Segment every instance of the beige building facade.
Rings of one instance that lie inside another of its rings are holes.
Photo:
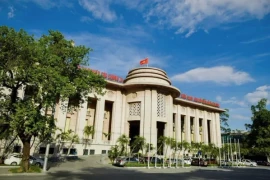
[[[108,152],[112,146],[116,144],[119,137],[124,134],[128,136],[132,142],[135,136],[145,137],[146,141],[157,148],[157,141],[160,136],[173,137],[179,142],[184,140],[188,142],[202,142],[206,144],[211,143],[221,147],[220,119],[219,114],[224,111],[215,103],[200,100],[186,95],[180,95],[180,90],[172,85],[165,71],[157,68],[149,67],[141,67],[130,70],[123,82],[120,82],[115,78],[118,82],[109,80],[107,81],[106,92],[104,96],[96,96],[94,93],[89,95],[87,100],[76,111],[68,112],[69,100],[65,101],[65,109],[61,103],[56,107],[55,116],[57,120],[57,126],[65,131],[71,129],[79,136],[81,143],[73,145],[74,150],[78,155],[99,154],[104,154]],[[90,142],[85,146],[84,139],[86,138],[83,132],[84,126],[92,126],[95,130]]]
[[[108,79],[105,91],[106,92],[103,96],[90,93],[84,103],[80,104],[80,108],[70,111],[71,100],[62,101],[56,106],[54,115],[57,120],[56,123],[57,127],[65,131],[71,130],[79,136],[80,142],[72,145],[71,150],[71,154],[81,155],[100,154],[107,154],[111,147],[116,144],[119,137],[124,134],[128,136],[132,142],[135,136],[141,136],[145,138],[147,143],[152,144],[154,148],[158,147],[158,139],[160,136],[173,137],[179,142],[183,141],[192,142],[202,142],[206,144],[212,143],[217,146],[221,146],[220,118],[220,113],[225,111],[215,103],[182,94],[179,89],[173,86],[165,71],[152,67],[139,67],[129,71],[125,79],[119,79],[118,77],[95,71],[97,73],[102,75]],[[95,130],[93,136],[86,137],[83,130],[86,126],[92,126]],[[56,143],[51,145],[50,150],[51,155],[59,153],[57,146],[60,145]],[[45,153],[45,146],[40,146],[35,153],[41,155]],[[60,153],[66,153],[70,143],[66,141]],[[85,138],[91,139],[86,143]]]

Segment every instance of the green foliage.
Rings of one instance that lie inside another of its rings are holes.
[[[18,135],[24,145],[29,143],[32,137],[37,137],[45,141],[50,141],[55,129],[55,121],[53,115],[46,114],[46,109],[55,107],[55,105],[68,98],[75,99],[78,103],[74,103],[78,106],[85,98],[89,92],[94,92],[97,94],[103,94],[103,89],[106,83],[103,77],[85,69],[79,67],[79,65],[87,65],[88,55],[91,49],[83,46],[74,46],[73,40],[67,40],[59,31],[51,31],[46,35],[44,35],[39,38],[35,38],[23,30],[16,31],[15,29],[4,26],[0,26],[0,117],[0,131],[0,137],[5,138],[11,135]],[[24,166],[28,165],[27,161],[30,151],[28,144],[23,155],[25,161]],[[19,91],[25,90],[25,97],[20,99]],[[77,138],[74,136],[72,141],[76,141]],[[29,169],[25,166],[24,170]]]
[[[122,135],[117,139],[117,143],[119,144],[120,152],[119,156],[120,155],[121,156],[125,154],[126,155],[128,154],[127,150],[129,149],[127,149],[129,142],[129,137],[128,137],[124,134]]]
[[[228,120],[229,118],[229,109],[225,109],[226,111],[221,113],[220,115],[221,131],[226,132],[224,133],[229,132],[232,130],[229,128]]]
[[[250,127],[250,132],[248,136],[248,144],[251,149],[249,150],[254,154],[264,155],[270,157],[270,111],[266,108],[267,100],[268,99],[261,99],[258,103],[257,105],[253,105],[251,106],[252,118],[252,123],[247,126]]]
[[[117,157],[118,157],[120,153],[119,148],[119,146],[115,145],[114,147],[113,145],[108,153],[108,156],[112,163]]]
[[[135,139],[131,145],[132,148],[131,153],[140,151],[140,149],[143,153],[143,150],[146,144],[146,139],[143,137],[139,136],[135,136],[134,139]]]
[[[89,139],[89,136],[92,136],[92,138],[95,132],[94,127],[92,126],[85,126],[83,131],[85,136]]]
[[[27,172],[28,173],[41,173],[42,171],[40,167],[33,165],[32,164]],[[9,172],[14,173],[24,173],[23,168],[21,167],[17,168],[13,168],[9,169]]]

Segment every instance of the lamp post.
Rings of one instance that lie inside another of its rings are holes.
[[[148,143],[148,170],[150,167],[150,155],[149,157],[150,153],[150,143]]]
[[[48,141],[46,148],[45,156],[44,160],[43,171],[46,172],[47,170],[48,157],[49,153],[50,144]]]

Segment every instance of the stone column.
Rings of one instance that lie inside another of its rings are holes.
[[[121,114],[121,120],[120,124],[121,122],[120,130],[121,131],[117,132],[119,136],[118,137],[125,133],[125,125],[126,119],[128,112],[129,108],[128,110],[129,107],[127,105],[126,98],[126,94],[122,94],[122,106],[121,110],[122,109],[121,113],[118,114]]]
[[[144,101],[143,103],[144,109],[142,109],[143,113],[142,121],[143,125],[143,136],[146,140],[146,143],[150,143],[151,139],[150,137],[151,125],[151,117],[152,113],[151,111],[152,107],[151,97],[152,99],[151,90],[149,89],[145,89],[144,96]]]
[[[117,140],[120,135],[121,129],[121,114],[124,111],[126,110],[122,109],[122,96],[121,91],[117,90],[116,93],[116,98],[113,104],[112,113],[111,131],[111,141],[110,139],[111,144],[115,144]]]
[[[216,145],[217,145],[216,136],[217,136],[216,131],[216,123],[215,114],[213,113],[211,113],[211,135],[212,141],[211,142]]]
[[[102,135],[103,125],[104,113],[105,103],[105,99],[104,97],[100,97],[97,101],[96,110],[95,123],[94,128],[95,126],[95,134],[94,139],[96,143],[98,142],[99,144],[102,140]]]
[[[152,143],[154,147],[157,148],[157,121],[156,123],[157,115],[157,92],[156,90],[152,90],[151,93],[151,119],[150,117],[151,123],[151,133],[150,131],[151,145]]]
[[[219,113],[215,113],[216,121],[216,128],[217,132],[216,130],[217,138],[217,143],[218,147],[221,147],[221,142],[222,144],[221,140],[221,136],[220,121],[220,114]]]
[[[57,104],[56,107],[56,117],[57,121],[56,122],[56,126],[64,131],[65,130],[65,126],[67,113],[68,104],[69,100],[67,99],[65,100],[59,100],[58,106]]]
[[[207,112],[205,111],[203,111],[203,120],[202,124],[203,128],[203,140],[204,144],[208,144],[208,135],[207,120]]]
[[[88,99],[86,98],[82,104],[79,106],[81,107],[78,111],[77,122],[76,129],[76,133],[79,137],[81,139],[85,138],[84,137],[84,128],[87,124],[86,117],[87,111]]]
[[[169,137],[173,138],[173,100],[171,95],[170,95],[166,97],[166,111],[167,127],[167,131],[168,137]]]
[[[197,109],[195,109],[194,125],[194,141],[196,142],[200,142],[199,127],[199,110]]]
[[[177,142],[181,142],[181,106],[179,105],[177,105],[177,111],[175,119],[175,124],[176,138]]]
[[[191,141],[191,136],[190,121],[190,109],[191,108],[187,107],[187,109],[186,113],[187,111],[186,115],[187,113],[185,120],[185,133],[186,137],[185,140],[190,143]]]

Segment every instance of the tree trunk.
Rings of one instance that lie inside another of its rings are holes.
[[[67,154],[66,155],[67,157],[70,153],[70,151],[73,144],[73,142],[72,142],[69,147],[68,150]]]
[[[23,172],[27,172],[28,171],[30,166],[29,163],[30,152],[31,146],[30,148],[31,143],[30,145],[31,140],[31,136],[26,136],[22,135],[24,136],[20,136],[20,138],[23,144],[23,153],[21,165]]]

